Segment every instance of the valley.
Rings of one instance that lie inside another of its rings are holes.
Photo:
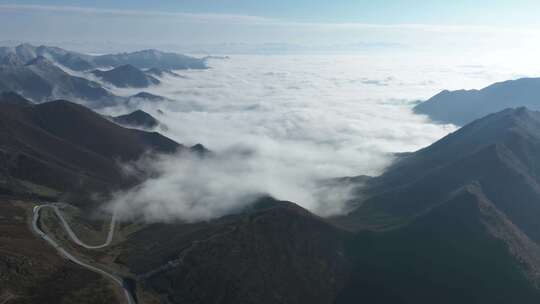
[[[284,303],[343,304],[354,303],[537,303],[540,299],[540,114],[537,105],[537,78],[528,77],[494,83],[482,89],[436,91],[446,85],[467,84],[476,76],[463,76],[463,65],[437,71],[433,66],[401,63],[395,70],[375,57],[341,55],[329,56],[194,56],[151,49],[119,53],[87,54],[49,46],[25,44],[0,48],[0,304],[39,303],[121,303],[136,304],[216,303]],[[485,85],[491,77],[474,84]]]

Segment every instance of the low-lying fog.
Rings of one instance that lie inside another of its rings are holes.
[[[420,60],[414,63],[392,59],[356,56],[234,56],[229,59],[210,60],[210,70],[177,71],[182,78],[166,77],[161,85],[144,90],[168,98],[172,102],[142,103],[140,107],[154,116],[169,128],[164,134],[186,145],[201,143],[218,155],[215,159],[205,160],[183,156],[165,156],[153,161],[143,160],[138,164],[159,173],[159,177],[151,179],[139,187],[125,193],[118,193],[112,204],[122,210],[124,216],[143,216],[150,221],[179,219],[191,221],[209,219],[241,208],[258,194],[267,193],[278,199],[292,201],[324,217],[348,211],[345,201],[351,196],[347,187],[331,188],[321,186],[320,181],[336,177],[380,174],[392,162],[394,152],[413,151],[430,144],[455,129],[453,125],[440,125],[432,123],[425,117],[413,114],[411,110],[417,101],[428,98],[443,89],[476,88],[516,75],[497,73],[486,74],[486,67],[478,65],[449,65],[441,67],[441,62],[430,63]],[[141,90],[117,90],[117,95],[133,95]],[[109,109],[110,113],[123,114],[132,109]]]

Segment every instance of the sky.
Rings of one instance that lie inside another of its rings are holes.
[[[22,1],[16,2],[0,1],[0,40],[4,43],[24,41],[39,43],[46,42],[90,52],[102,52],[114,50],[144,48],[152,46],[191,53],[211,53],[260,52],[303,52],[307,50],[320,52],[337,51],[351,52],[381,50],[456,50],[533,48],[540,45],[540,22],[535,14],[540,8],[540,1],[523,1],[480,0],[476,1],[408,0],[381,1],[339,0],[332,1],[318,0],[273,1],[257,0],[110,1]]]
[[[453,1],[439,0],[336,0],[332,1],[320,0],[276,0],[272,1],[262,0],[183,0],[145,1],[141,0],[127,1],[107,1],[103,0],[93,1],[59,1],[16,1],[17,5],[74,6],[101,9],[106,9],[175,12],[180,13],[249,15],[293,21],[330,22],[346,22],[382,24],[416,23],[429,24],[478,25],[521,25],[538,24],[536,13],[540,7],[540,2],[532,0],[511,1],[505,0],[481,0],[473,1],[457,0]],[[8,1],[1,1],[2,4],[15,4]]]

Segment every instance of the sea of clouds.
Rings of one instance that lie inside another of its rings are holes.
[[[243,208],[259,195],[268,194],[278,199],[292,201],[321,216],[329,216],[347,212],[351,192],[349,186],[330,187],[324,181],[337,177],[381,174],[392,161],[396,152],[414,151],[428,145],[456,129],[454,125],[435,124],[426,117],[414,114],[411,108],[420,100],[424,100],[444,89],[478,88],[497,80],[516,77],[510,73],[505,73],[479,65],[434,62],[371,56],[260,56],[234,56],[229,59],[213,59],[208,70],[176,71],[184,77],[165,77],[162,84],[145,90],[171,100],[163,102],[142,102],[138,106],[160,120],[168,128],[162,133],[185,145],[200,143],[215,153],[215,157],[204,159],[184,154],[154,157],[125,166],[138,166],[154,173],[146,182],[131,190],[117,193],[109,205],[111,209],[120,210],[123,217],[143,217],[149,221],[177,220],[194,221],[211,219]],[[108,110],[108,114],[122,114],[135,109],[117,108]],[[140,90],[125,89],[114,92],[127,97]]]

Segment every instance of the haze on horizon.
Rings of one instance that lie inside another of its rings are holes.
[[[0,1],[0,40],[4,45],[20,42],[47,43],[87,52],[125,51],[146,48],[157,48],[190,53],[337,53],[356,53],[417,54],[441,56],[464,56],[486,60],[486,56],[492,60],[522,60],[529,49],[540,46],[540,24],[535,13],[540,9],[540,3],[536,1],[452,1],[427,1],[409,0],[387,1],[271,1],[256,0],[198,1],[193,0],[148,2],[144,1],[56,1]],[[526,60],[537,60],[529,55]]]

